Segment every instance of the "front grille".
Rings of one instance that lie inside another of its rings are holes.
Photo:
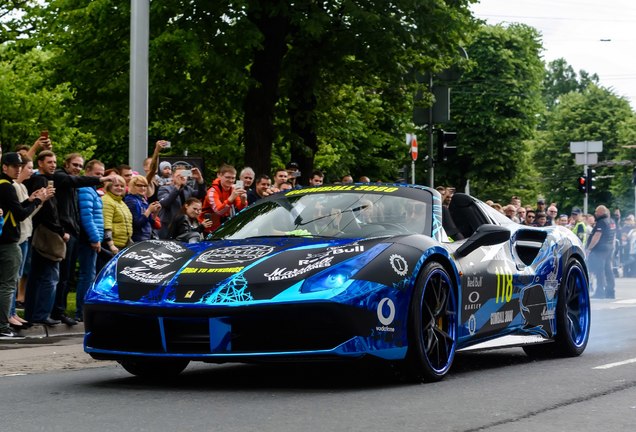
[[[282,307],[244,308],[224,314],[208,311],[190,310],[194,316],[182,316],[188,311],[158,310],[154,312],[138,308],[135,314],[121,311],[106,311],[92,305],[85,309],[87,335],[87,346],[94,349],[125,352],[186,354],[239,354],[325,350],[332,349],[356,336],[369,336],[376,319],[374,313],[342,305],[326,303],[307,305],[286,305]]]

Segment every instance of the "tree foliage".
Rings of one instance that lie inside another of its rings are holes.
[[[527,158],[529,141],[534,138],[539,116],[542,112],[541,87],[544,71],[540,57],[541,45],[537,31],[525,25],[504,26],[481,26],[467,49],[473,67],[464,73],[452,92],[452,123],[448,128],[457,131],[458,155],[436,165],[437,183],[454,185],[461,190],[470,179],[471,192],[485,199],[508,200],[511,195],[521,195],[527,199],[535,190]]]
[[[18,145],[32,145],[43,129],[51,130],[51,137],[54,142],[55,151],[62,155],[72,151],[79,151],[88,159],[93,153],[95,141],[91,134],[80,131],[76,126],[75,118],[68,112],[66,106],[74,101],[71,87],[66,83],[50,87],[45,84],[51,73],[49,66],[51,54],[34,48],[22,54],[9,45],[0,46],[0,118],[0,142],[5,152],[13,149]]]
[[[623,177],[625,166],[604,166],[606,162],[619,160],[624,152],[621,146],[630,142],[625,140],[633,138],[634,115],[628,102],[624,99],[615,95],[612,91],[590,83],[583,91],[567,93],[561,96],[559,102],[547,117],[547,131],[541,144],[535,149],[534,156],[535,163],[542,174],[543,189],[547,195],[548,200],[557,202],[563,208],[568,209],[574,206],[582,207],[583,195],[577,189],[577,178],[583,174],[583,166],[575,164],[575,157],[570,151],[570,141],[603,141],[603,152],[598,155],[600,164],[596,168],[596,190],[591,193],[589,199],[590,208],[600,204],[610,205],[621,200],[621,195],[615,196],[611,192],[625,193]]]

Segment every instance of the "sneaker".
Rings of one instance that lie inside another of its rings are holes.
[[[25,337],[21,336],[17,333],[10,329],[6,329],[8,330],[4,330],[0,331],[0,340],[18,340],[25,339]]]

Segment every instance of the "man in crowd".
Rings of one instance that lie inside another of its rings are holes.
[[[104,235],[104,227],[103,204],[95,186],[90,186],[78,189],[80,225],[81,229],[78,248],[79,254],[79,274],[76,292],[76,304],[75,321],[83,321],[83,311],[84,297],[96,275],[96,262],[97,256],[101,249],[101,245]],[[105,165],[97,160],[92,160],[87,163],[85,172],[87,176],[104,177]]]
[[[204,180],[198,168],[194,167],[191,169],[192,177],[195,181],[193,186],[188,185],[188,177],[183,175],[184,167],[176,167],[172,177],[172,183],[160,186],[158,193],[158,200],[161,205],[161,209],[159,213],[161,224],[161,228],[158,233],[160,239],[164,239],[168,238],[168,230],[171,223],[175,216],[181,212],[181,208],[188,198],[195,197],[201,200],[205,197],[205,185]]]
[[[548,207],[547,214],[547,220],[546,225],[548,226],[553,225],[557,225],[558,214],[558,210],[556,206],[552,204]]]
[[[20,237],[20,223],[33,213],[40,204],[53,194],[53,187],[49,191],[43,187],[32,192],[28,199],[22,202],[18,200],[17,192],[12,183],[18,176],[22,168],[23,163],[19,153],[7,152],[1,157],[2,173],[0,177],[0,206],[5,222],[0,235],[0,290],[0,339],[5,340],[17,339],[20,337],[10,328],[9,321],[13,294],[17,286],[19,266],[23,255],[17,243]]]
[[[301,174],[301,172],[299,169],[299,165],[295,162],[291,162],[287,164],[286,169],[288,175],[287,178],[287,182],[289,182],[292,186],[292,188],[300,188],[300,186],[297,182],[297,181]]]
[[[127,186],[134,174],[131,166],[127,164],[121,164],[116,168],[119,173],[124,179]]]
[[[206,194],[201,213],[199,217],[200,221],[210,216],[214,224],[205,232],[212,232],[217,228],[226,220],[248,205],[246,190],[235,185],[236,171],[232,165],[223,164],[219,169],[216,179],[212,183]]]
[[[249,205],[261,199],[274,193],[271,188],[271,180],[269,176],[265,174],[263,174],[257,177],[254,188],[247,191],[247,200]]]
[[[76,188],[100,184],[105,181],[112,181],[114,175],[107,177],[91,177],[70,175],[62,170],[57,170],[57,157],[52,151],[41,151],[37,158],[39,174],[32,176],[25,184],[31,193],[45,186],[51,181],[55,186],[56,195],[45,202],[40,210],[33,218],[34,232],[32,239],[31,272],[28,280],[25,301],[25,318],[29,321],[49,325],[59,324],[60,320],[51,317],[56,296],[56,287],[59,281],[60,269],[59,264],[66,256],[66,245],[69,241],[71,236],[71,224],[77,223],[77,233],[79,234],[79,216],[77,208],[77,202],[73,200]],[[59,195],[65,196],[58,200]],[[42,239],[42,243],[35,240]],[[67,324],[72,323],[69,319]]]
[[[596,222],[587,246],[588,262],[590,266],[590,270],[596,275],[597,286],[595,298],[615,298],[615,283],[612,265],[612,261],[616,231],[616,226],[614,222],[610,217],[610,211],[605,205],[599,205],[595,210],[595,214]]]
[[[584,216],[580,208],[575,207],[572,209],[571,216],[573,221],[571,229],[577,236],[581,241],[582,245],[586,246],[587,240],[587,232],[585,220]]]
[[[319,170],[316,170],[312,171],[311,176],[309,179],[309,186],[320,186],[323,184],[324,174]]]

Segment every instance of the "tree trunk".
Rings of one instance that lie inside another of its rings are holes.
[[[244,129],[245,149],[244,160],[246,166],[251,166],[257,175],[262,174],[270,174],[272,145],[274,137],[274,113],[275,105],[279,97],[278,91],[283,58],[287,52],[287,40],[290,29],[290,21],[288,16],[270,15],[267,11],[259,10],[254,12],[248,12],[247,16],[259,29],[263,36],[262,45],[255,53],[250,75],[252,80],[252,84],[247,92],[244,104]],[[270,10],[281,10],[272,5]]]

